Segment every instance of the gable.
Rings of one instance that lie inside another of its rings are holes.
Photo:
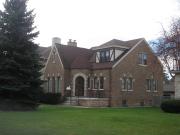
[[[59,56],[58,50],[57,50],[56,46],[53,46],[51,49],[51,51],[48,58],[44,71],[44,75],[45,77],[52,76],[57,76],[61,75],[59,76],[63,75],[64,71],[64,68],[61,60]]]
[[[147,65],[143,65],[146,67],[146,66],[148,67],[149,65],[160,66],[158,67],[162,68],[162,65],[158,58],[154,53],[150,47],[149,46],[145,39],[143,39],[140,41],[130,50],[118,61],[113,65],[113,69],[114,68],[118,67],[118,65],[127,64],[125,65],[133,66],[132,64],[138,65],[138,55],[139,53],[143,53],[147,54]]]

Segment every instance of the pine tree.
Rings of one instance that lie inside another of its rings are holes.
[[[40,33],[35,31],[36,27],[34,25],[34,21],[35,15],[33,14],[33,10],[27,11],[27,4],[28,0],[6,0],[4,4],[4,11],[0,11],[0,98],[6,98],[14,100],[26,100],[36,102],[38,98],[38,96],[42,89],[41,86],[42,82],[40,79],[41,74],[39,69],[43,68],[39,62],[39,56],[37,51],[38,45],[33,42],[33,41],[38,35]]]

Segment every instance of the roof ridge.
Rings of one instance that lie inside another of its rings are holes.
[[[76,46],[72,46],[63,44],[57,44],[56,42],[56,46],[60,46],[72,48],[80,49],[91,50],[91,49],[80,47]]]
[[[141,38],[137,38],[129,40],[123,41],[126,42],[137,40],[140,40],[145,39],[143,37]]]

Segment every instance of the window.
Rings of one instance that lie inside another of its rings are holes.
[[[48,88],[47,89],[49,93],[50,91],[50,77],[48,77],[47,82],[47,86]]]
[[[133,88],[133,81],[132,77],[123,77],[122,82],[122,89],[125,90],[132,90]]]
[[[94,80],[94,89],[98,89],[99,82],[97,77],[95,77]]]
[[[132,86],[133,82],[132,84],[132,78],[127,78],[127,90],[132,90]]]
[[[147,54],[145,53],[139,53],[138,56],[139,62],[138,63],[143,65],[147,65]]]
[[[146,79],[146,86],[148,91],[152,90],[151,89],[151,79]]]
[[[122,89],[124,89],[125,91],[126,87],[126,82],[127,78],[125,77],[123,77],[122,82]]]
[[[52,92],[55,93],[55,77],[52,77]]]
[[[100,62],[106,62],[110,61],[110,51],[108,50],[104,50],[106,51],[100,51]]]
[[[104,89],[104,77],[100,77],[100,89]]]
[[[157,84],[158,84],[157,80],[153,80],[153,85],[152,83],[153,87],[153,90],[156,91],[157,91]]]
[[[125,90],[126,88],[126,77],[123,77],[122,82],[122,89]]]
[[[91,89],[93,89],[94,80],[92,79],[91,78],[91,82],[90,86],[91,84]]]
[[[157,91],[157,87],[158,81],[153,79],[146,79],[146,83],[147,91]]]
[[[60,77],[58,75],[57,79],[57,83],[55,84],[57,84],[56,91],[58,93],[60,93]]]
[[[90,89],[90,77],[88,77],[87,80],[87,88]]]

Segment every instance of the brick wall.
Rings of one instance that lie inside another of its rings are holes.
[[[158,60],[147,46],[145,42],[143,42],[138,46],[114,68],[113,67],[112,74],[112,87],[111,85],[112,90],[111,92],[112,98],[111,105],[114,106],[122,106],[122,101],[126,99],[127,104],[130,106],[140,105],[143,100],[145,105],[149,105],[152,103],[150,103],[153,99],[154,96],[162,96],[163,74],[162,76],[163,70]],[[133,85],[133,91],[122,91],[122,83],[121,79],[124,75],[128,76],[132,76],[134,80]],[[146,83],[146,79],[148,79],[152,77],[152,75],[154,79],[158,80],[158,87],[157,92],[147,92]],[[138,53],[140,53],[141,52],[146,52],[148,57],[147,61],[148,65],[139,65],[138,62]]]

